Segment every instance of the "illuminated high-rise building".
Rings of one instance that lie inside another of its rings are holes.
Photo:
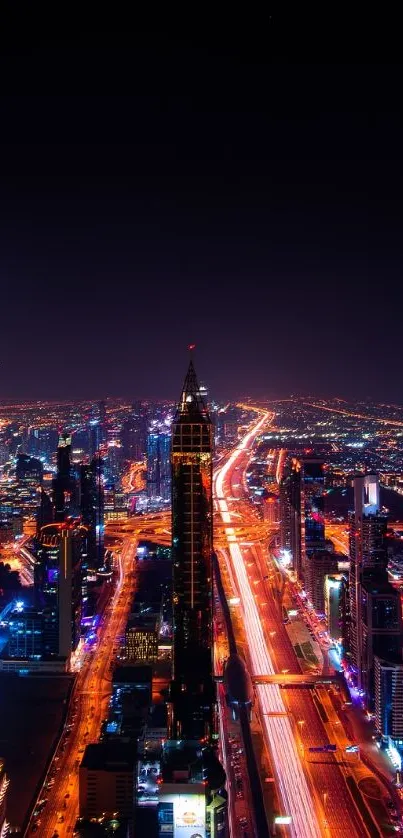
[[[362,616],[361,612],[362,598],[361,586],[365,575],[376,572],[386,574],[387,558],[387,517],[380,512],[379,481],[375,474],[369,474],[355,477],[354,482],[354,511],[349,513],[350,533],[350,569],[349,580],[350,602],[350,631],[349,644],[352,662],[357,674],[358,682],[361,686],[362,676]]]
[[[36,560],[34,570],[34,586],[36,607],[43,610],[43,655],[63,657],[68,659],[77,646],[80,638],[82,607],[82,562],[83,554],[86,549],[86,529],[72,522],[48,524],[41,528],[36,553]]]
[[[172,427],[172,542],[174,635],[173,648],[173,677],[170,700],[170,738],[195,740],[212,736],[215,695],[212,674],[212,625],[213,621],[212,568],[212,474],[213,428],[206,406],[201,396],[194,368],[191,360]]]
[[[151,429],[147,436],[147,493],[150,498],[160,498],[168,500],[170,495],[171,473],[170,463],[171,441],[170,433],[165,430],[163,431],[159,428]]]
[[[309,559],[314,553],[326,550],[324,515],[324,465],[322,460],[312,457],[306,457],[298,458],[294,457],[289,460],[285,470],[285,475],[280,486],[280,525],[281,547],[291,552],[292,565],[299,579],[304,580],[307,572]]]
[[[94,457],[90,464],[81,465],[80,472],[80,509],[83,524],[88,528],[88,563],[91,568],[101,568],[104,563],[104,498],[103,475],[103,463],[101,457]]]

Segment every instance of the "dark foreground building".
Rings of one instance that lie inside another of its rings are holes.
[[[173,646],[173,681],[171,687],[169,715],[169,738],[197,740],[211,737],[213,728],[215,693],[212,676],[212,548],[212,472],[213,428],[207,408],[202,398],[192,361],[191,360],[173,423],[172,434],[172,542],[174,639]]]

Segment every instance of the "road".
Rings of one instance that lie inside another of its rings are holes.
[[[327,737],[309,690],[305,689],[282,690],[276,685],[256,685],[259,713],[283,808],[282,814],[292,815],[291,834],[298,838],[311,838],[322,835],[359,837],[366,834],[352,801],[339,768],[332,757],[330,763],[307,764],[303,759],[303,748],[326,743]],[[245,489],[244,473],[250,458],[250,449],[255,438],[270,417],[266,412],[240,443],[222,468],[216,472],[214,483],[215,499],[223,521],[227,525],[228,557],[241,601],[240,605],[248,644],[252,675],[265,675],[288,670],[296,674],[300,672],[296,655],[288,637],[276,599],[267,579],[269,572],[267,550],[259,543],[246,545],[237,539],[232,523],[233,502],[228,503],[227,497],[239,497],[239,508],[243,508]]]
[[[102,721],[106,718],[111,690],[111,666],[117,651],[117,643],[125,628],[133,596],[135,583],[134,566],[137,542],[135,538],[128,538],[124,541],[118,561],[118,578],[115,591],[106,612],[104,621],[99,628],[97,639],[91,650],[84,650],[82,665],[78,672],[68,719],[34,810],[38,808],[39,801],[46,799],[46,804],[38,816],[32,818],[25,834],[29,836],[35,833],[42,838],[51,838],[57,834],[61,838],[72,834],[78,816],[79,802],[79,780],[78,769],[86,744],[98,742]]]
[[[383,424],[398,427],[403,427],[403,422],[399,420],[394,420],[383,418],[379,418],[375,416],[371,415],[358,413],[332,407],[328,407],[322,404],[318,404],[313,402],[303,402],[303,404],[309,406],[332,413],[339,414],[368,421],[372,421],[375,423]]]

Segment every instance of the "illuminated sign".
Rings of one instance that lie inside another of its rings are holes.
[[[180,794],[174,798],[174,838],[206,838],[205,825],[205,799],[204,795],[198,794],[184,795]]]
[[[292,819],[291,816],[276,816],[274,820],[274,823],[278,825],[288,825],[292,823]]]

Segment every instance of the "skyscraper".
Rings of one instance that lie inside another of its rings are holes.
[[[158,427],[149,431],[147,438],[147,493],[150,498],[160,497],[168,501],[170,493],[170,460],[171,440],[169,432]]]
[[[57,475],[52,482],[52,490],[55,518],[56,522],[65,520],[66,516],[78,514],[78,487],[71,461],[71,437],[66,434],[61,434],[59,438],[57,453]]]
[[[367,475],[357,476],[354,480],[354,511],[349,513],[350,533],[350,570],[349,579],[350,601],[350,636],[349,641],[352,663],[357,673],[358,682],[361,687],[362,680],[362,615],[361,611],[362,599],[361,587],[365,574],[376,571],[386,573],[387,559],[387,517],[380,512],[379,483],[378,477],[372,473]]]
[[[43,653],[48,656],[58,656],[69,658],[71,653],[76,649],[80,637],[82,605],[82,582],[81,565],[83,552],[85,545],[86,531],[73,523],[57,523],[46,525],[41,529],[34,570],[35,599],[37,608],[43,610]]]
[[[281,547],[292,552],[292,565],[299,579],[304,580],[307,570],[307,565],[312,554],[326,549],[324,517],[324,465],[322,460],[311,457],[293,457],[288,462],[280,488],[280,525]]]
[[[104,560],[104,498],[103,475],[103,463],[101,457],[94,457],[90,464],[83,464],[80,468],[80,508],[83,524],[88,527],[88,563],[91,568],[99,568],[103,566]]]
[[[402,625],[400,591],[394,588],[389,582],[385,570],[379,571],[363,571],[362,580],[359,586],[360,598],[359,608],[360,618],[359,632],[360,636],[359,648],[361,657],[360,662],[359,681],[368,707],[373,708],[375,700],[374,659],[376,655],[385,661],[402,663]]]
[[[211,736],[213,727],[214,691],[212,676],[212,624],[213,620],[212,571],[212,473],[213,429],[209,414],[201,396],[192,360],[190,362],[172,427],[172,537],[174,630],[173,653],[173,678],[170,701],[170,739],[196,739]]]

